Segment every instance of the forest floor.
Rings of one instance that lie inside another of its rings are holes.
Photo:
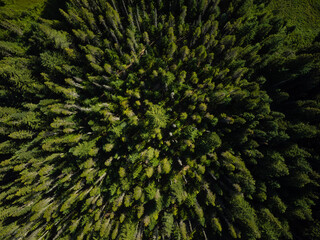
[[[271,11],[275,10],[288,22],[289,26],[296,26],[295,31],[291,35],[289,39],[287,44],[293,48],[296,49],[310,45],[313,40],[320,32],[320,0],[272,0],[268,7]]]
[[[0,0],[0,19],[6,18],[13,19],[11,18],[16,18],[28,14],[26,13],[30,14],[31,10],[33,13],[34,11],[39,12],[43,10],[46,0]]]

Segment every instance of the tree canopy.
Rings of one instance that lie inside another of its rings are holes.
[[[69,0],[56,19],[39,18],[27,27],[8,22],[0,24],[4,28],[6,39],[0,41],[0,190],[0,239],[234,239],[320,239],[319,174],[320,100],[320,43],[316,40],[307,48],[290,51],[282,45],[292,30],[283,19],[266,10],[267,1],[255,0],[187,0],[162,0],[152,1],[120,0]]]

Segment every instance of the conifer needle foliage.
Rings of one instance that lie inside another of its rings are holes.
[[[306,160],[312,156],[296,144],[287,143],[289,137],[283,114],[272,109],[270,97],[262,87],[268,77],[262,74],[275,57],[288,30],[283,22],[264,11],[264,4],[251,0],[151,1],[119,0],[69,0],[66,8],[60,12],[64,20],[41,20],[20,38],[20,42],[0,43],[0,74],[1,78],[0,95],[0,150],[1,156],[0,239],[233,239],[292,239],[292,223],[297,220],[312,220],[311,207],[316,199],[314,192],[316,174]],[[307,126],[307,134],[317,134],[316,127]],[[293,197],[284,189],[290,189]]]

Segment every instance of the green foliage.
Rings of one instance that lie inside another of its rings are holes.
[[[282,19],[269,12],[275,3],[269,7],[260,1],[245,0],[207,1],[189,1],[69,0],[56,20],[40,19],[36,9],[19,21],[6,19],[0,23],[3,30],[0,35],[0,152],[1,156],[0,183],[0,239],[233,239],[316,239],[319,228],[319,146],[319,80],[320,52],[319,43],[315,40],[312,47],[295,51],[289,48],[291,30]],[[23,4],[17,0],[17,13]],[[0,13],[11,6],[7,3]]]
[[[166,237],[170,237],[174,226],[173,227],[174,221],[174,219],[172,214],[165,213],[162,220],[163,230],[163,236]]]
[[[268,7],[271,11],[278,11],[278,15],[287,21],[288,21],[290,27],[294,26],[294,30],[287,41],[287,45],[291,48],[297,49],[308,46],[312,43],[312,39],[320,32],[319,26],[320,22],[320,6],[318,1],[291,1],[285,0],[277,1],[273,0]]]
[[[73,149],[71,149],[73,155],[81,157],[91,156],[95,156],[97,154],[98,150],[98,148],[96,148],[95,143],[96,142],[94,139],[93,141],[80,143],[80,144]]]
[[[16,1],[8,0],[3,0],[0,2],[4,4],[0,6],[0,14],[1,18],[0,19],[7,18],[16,18],[28,12],[29,15],[37,15],[39,16],[41,11],[42,11],[45,6],[46,1],[44,0],[26,0],[28,1],[22,0],[14,0]]]
[[[146,112],[146,116],[150,122],[151,126],[154,128],[163,128],[166,126],[168,119],[166,112],[161,106],[156,105],[152,105],[148,111]]]

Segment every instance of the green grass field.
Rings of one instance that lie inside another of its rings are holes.
[[[42,11],[44,7],[46,0],[0,0],[0,19],[7,18],[16,18],[25,15],[30,14],[30,12],[34,12],[34,11],[38,13]]]
[[[320,30],[320,0],[272,0],[268,8],[271,10],[275,10],[279,12],[280,16],[287,20],[289,25],[293,25],[296,26],[296,30],[292,33],[288,40],[287,44],[296,49],[300,47],[304,47],[309,45],[317,34],[319,34]]]

